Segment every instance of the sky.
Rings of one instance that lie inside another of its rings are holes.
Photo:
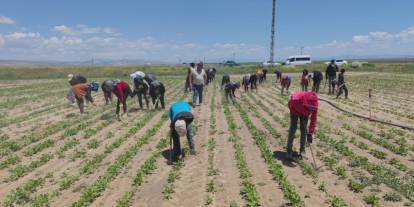
[[[238,61],[264,61],[269,59],[272,0],[266,0],[110,0],[0,0],[0,60],[84,61],[93,59],[107,59],[111,60],[128,59],[152,61],[175,62],[181,61],[186,62],[202,60],[211,61],[221,61],[234,58]],[[277,0],[276,13],[276,44],[275,55],[277,60],[283,60],[292,55],[298,55],[302,46],[303,53],[319,59],[365,57],[412,57],[414,53],[414,14],[414,0]]]

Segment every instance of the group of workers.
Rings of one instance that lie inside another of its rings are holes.
[[[144,97],[148,110],[149,108],[149,102],[148,95],[151,97],[154,108],[158,108],[158,102],[160,102],[162,108],[165,108],[164,98],[165,90],[163,83],[157,80],[155,75],[151,74],[146,74],[140,71],[138,71],[130,75],[133,83],[133,90],[130,86],[127,81],[119,80],[106,80],[102,82],[101,88],[104,95],[105,103],[108,104],[113,101],[112,95],[113,93],[117,97],[116,112],[116,118],[121,121],[120,108],[122,104],[123,113],[122,115],[128,116],[127,103],[127,98],[137,95],[140,109],[143,109],[142,98]],[[86,78],[81,75],[68,74],[68,81],[71,86],[67,97],[71,104],[74,104],[76,100],[80,113],[84,113],[85,100],[86,104],[90,102],[94,107],[96,105],[91,94],[92,91],[98,91],[99,87],[99,84],[95,82],[88,83]]]
[[[305,142],[312,143],[316,126],[318,106],[318,95],[323,76],[321,72],[315,71],[311,74],[306,70],[304,70],[301,77],[301,91],[292,94],[288,103],[288,107],[290,111],[290,125],[288,134],[287,151],[287,159],[291,160],[296,156],[303,157],[305,153]],[[193,93],[192,98],[192,103],[180,100],[172,104],[169,110],[169,114],[171,122],[170,127],[170,131],[171,159],[172,162],[179,161],[185,156],[182,151],[180,141],[180,137],[187,137],[191,155],[196,154],[192,130],[192,124],[194,117],[191,109],[203,103],[203,90],[205,85],[214,80],[216,70],[212,69],[204,70],[202,61],[197,64],[191,63],[189,67],[185,83],[185,92],[189,91]],[[105,101],[106,105],[112,102],[112,93],[116,95],[117,99],[116,112],[117,119],[120,120],[120,105],[123,105],[123,113],[127,115],[127,101],[128,96],[133,97],[137,95],[140,109],[143,109],[143,99],[145,100],[146,106],[149,109],[149,101],[148,94],[152,99],[153,104],[157,109],[159,100],[163,109],[165,108],[164,97],[166,87],[151,74],[146,74],[141,71],[137,72],[130,74],[133,84],[133,89],[129,86],[128,82],[120,80],[106,80],[102,83],[101,88],[104,94]],[[70,89],[67,97],[73,104],[76,101],[81,113],[84,113],[84,99],[89,102],[94,106],[96,106],[90,91],[98,91],[98,84],[94,82],[88,83],[85,77],[78,75],[74,76],[70,73],[69,78]],[[338,66],[332,61],[328,66],[324,77],[329,81],[329,94],[334,94],[336,84],[338,87],[337,98],[345,91],[345,96],[347,99],[348,93],[344,78],[345,69],[341,69],[337,79]],[[243,75],[241,80],[245,93],[250,90],[257,93],[257,81],[262,82],[266,80],[267,69],[254,74]],[[228,74],[222,76],[221,88],[227,101],[235,102],[235,91],[241,87],[240,82],[231,81]],[[282,75],[282,71],[276,70],[276,82],[280,82],[282,96],[285,89],[289,94],[289,89],[292,79],[290,75]],[[300,127],[300,152],[295,154],[292,149],[296,130],[297,130],[298,120]],[[312,90],[308,92],[308,86],[312,79],[313,83]],[[309,118],[310,122],[308,127]]]
[[[327,95],[335,95],[336,93],[336,98],[339,98],[345,91],[345,98],[348,99],[348,90],[345,83],[345,70],[343,67],[340,71],[339,68],[335,63],[335,60],[331,60],[331,62],[329,63],[325,72],[325,87],[327,83],[329,90]],[[316,70],[311,73],[306,69],[304,69],[301,76],[300,80],[301,90],[304,91],[308,91],[308,88],[311,82],[313,82],[312,91],[319,93],[320,91],[320,86],[322,82],[323,78],[322,72]],[[292,80],[292,76],[288,74],[282,76],[282,72],[279,70],[275,70],[276,78],[276,83],[280,81],[281,87],[281,94],[283,95],[286,90],[289,95],[289,90]],[[337,90],[334,89],[337,88]]]

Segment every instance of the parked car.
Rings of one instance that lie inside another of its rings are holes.
[[[238,66],[239,64],[234,61],[226,61],[222,64],[225,66],[232,66],[230,67],[234,66]]]
[[[279,66],[282,64],[275,62],[265,61],[267,62],[263,62],[262,65],[262,66],[266,67],[275,66]]]
[[[335,61],[336,65],[341,66],[342,65],[346,65],[349,63],[345,60],[340,59],[336,60]],[[330,60],[329,62],[325,62],[326,65],[329,65],[330,64]]]

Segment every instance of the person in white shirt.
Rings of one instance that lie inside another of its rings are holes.
[[[199,105],[202,103],[203,93],[203,88],[206,83],[207,79],[207,76],[205,71],[203,68],[203,63],[198,63],[196,69],[191,71],[190,80],[190,87],[191,85],[190,92],[192,89],[193,93],[193,106]],[[198,99],[198,103],[197,101]]]

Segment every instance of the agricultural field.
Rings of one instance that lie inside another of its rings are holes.
[[[319,102],[318,123],[314,143],[306,149],[306,159],[289,162],[284,159],[289,123],[288,96],[280,94],[274,76],[270,71],[266,83],[258,85],[258,92],[237,91],[235,104],[227,104],[220,89],[220,76],[205,89],[204,101],[202,105],[193,109],[196,155],[190,155],[174,165],[169,164],[169,123],[168,110],[136,110],[138,104],[135,99],[128,99],[130,114],[118,122],[115,117],[115,104],[105,106],[102,92],[92,93],[99,107],[86,107],[86,114],[80,115],[77,107],[70,106],[66,103],[65,96],[68,90],[66,79],[36,79],[0,81],[0,206],[148,206],[181,206],[185,207],[204,206],[267,206],[329,206],[333,207],[356,206],[414,206],[414,132],[396,127],[367,121],[337,110],[324,102]],[[324,94],[322,82],[322,97],[349,111],[368,116],[369,107],[368,88],[374,89],[371,104],[373,118],[414,127],[414,93],[412,93],[414,74],[375,72],[348,72],[346,78],[349,91],[349,100],[335,98]],[[166,98],[167,109],[172,102],[181,99],[191,100],[191,94],[183,94],[185,77],[181,76],[158,76],[167,87]],[[299,90],[300,73],[292,73],[293,79],[291,92]],[[241,75],[232,75],[231,79],[240,80]],[[186,138],[181,138],[183,145],[188,149]],[[297,137],[294,144],[298,152],[299,141]]]

